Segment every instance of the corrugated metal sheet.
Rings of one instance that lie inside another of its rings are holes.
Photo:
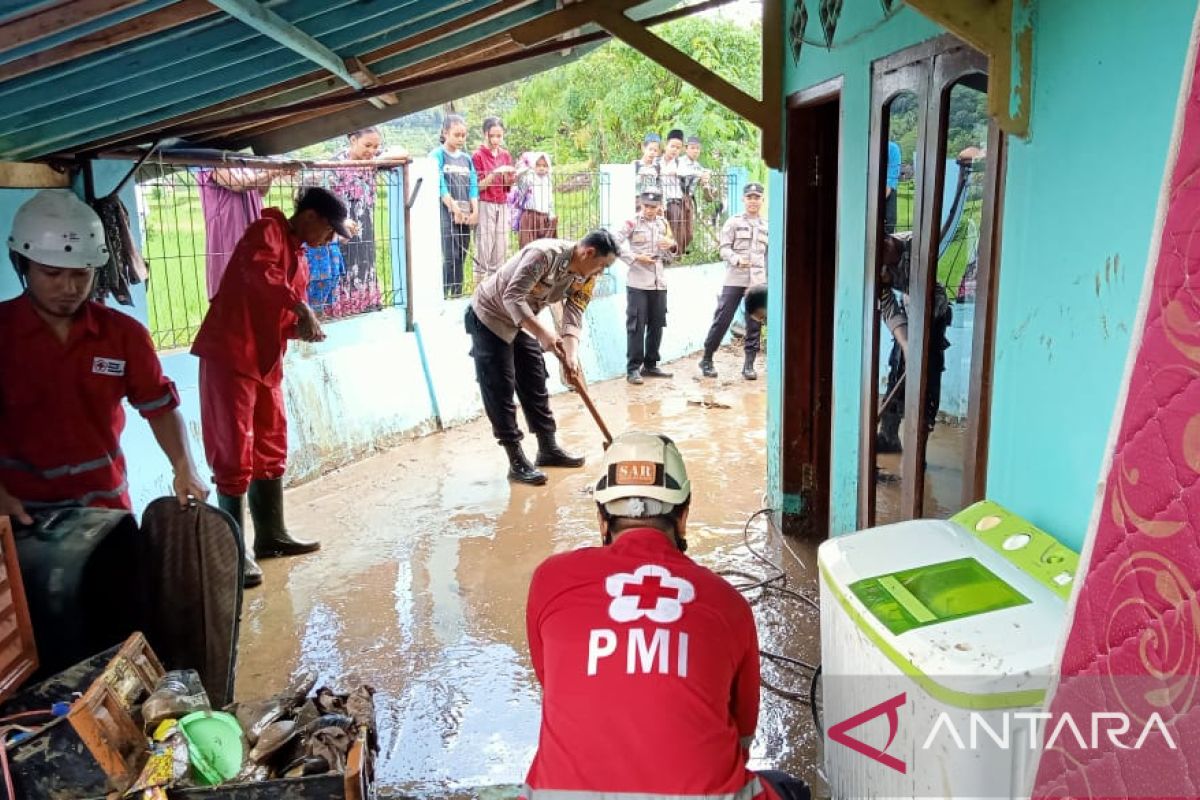
[[[179,127],[332,95],[354,93],[353,89],[305,55],[202,0],[45,0],[0,3],[0,160],[24,160],[94,152],[116,145],[146,144]],[[357,57],[381,83],[427,76],[441,69],[517,54],[531,46],[530,25],[554,38],[579,31],[564,29],[570,5],[557,0],[237,0],[247,13],[261,13],[257,6],[271,10],[302,38],[307,36],[342,59]],[[362,119],[380,120],[460,96],[465,85],[472,91],[555,66],[579,55],[579,48],[567,53],[552,53],[486,70],[466,81],[434,83],[382,110],[364,100],[336,110],[310,110],[302,115],[192,134],[188,141],[202,146],[249,146],[262,152],[316,141],[362,125]],[[642,19],[675,4],[660,0],[648,3],[621,3]]]

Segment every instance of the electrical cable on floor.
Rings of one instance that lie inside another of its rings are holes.
[[[786,570],[761,552],[750,543],[749,528],[756,518],[774,510],[764,506],[749,516],[743,528],[743,545],[757,560],[769,567],[770,571],[766,576],[755,575],[745,571],[729,569],[716,572],[727,579],[737,578],[749,581],[745,583],[729,582],[739,591],[745,594],[757,591],[756,595],[748,600],[752,606],[757,604],[768,591],[776,592],[786,597],[803,602],[819,612],[821,607],[817,601],[798,591],[787,587],[788,576]],[[808,702],[814,715],[814,722],[819,725],[815,708],[814,696],[816,684],[816,677],[820,672],[820,666],[795,658],[760,648],[760,657],[764,660],[774,662],[809,671],[812,675],[807,692],[786,689],[760,677],[760,685],[779,696],[795,702]]]

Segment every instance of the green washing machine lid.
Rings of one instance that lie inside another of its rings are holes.
[[[869,611],[893,634],[898,635],[913,629],[966,618],[976,615],[1027,604],[1031,601],[973,557],[968,557],[940,563],[926,565],[860,580],[850,585],[850,589]]]

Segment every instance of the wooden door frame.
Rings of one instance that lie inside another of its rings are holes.
[[[798,277],[806,266],[807,250],[777,234],[776,241],[784,240],[782,268],[783,319],[777,327],[782,333],[782,409],[776,446],[780,455],[780,483],[784,494],[799,493],[809,504],[800,514],[791,514],[784,508],[779,515],[780,528],[786,533],[811,537],[828,535],[832,493],[832,406],[834,318],[838,275],[837,242],[840,223],[841,180],[844,110],[842,104],[843,76],[839,76],[795,93],[786,98],[787,130],[784,149],[789,161],[785,179],[783,217],[785,231],[798,231],[795,236],[806,236],[802,220],[816,217],[812,209],[798,206],[799,182],[808,174],[799,164],[791,163],[797,145],[793,125],[797,114],[836,103],[837,133],[832,230],[828,245],[832,262],[827,266],[819,265],[823,272]],[[798,427],[785,404],[793,392],[792,380],[808,381],[815,374],[827,385],[810,382],[807,391],[812,392],[817,412]],[[821,337],[789,344],[790,334],[828,323],[824,346]],[[827,292],[812,291],[813,287],[823,287],[828,280]],[[799,361],[793,365],[793,352],[798,352]],[[799,290],[799,302],[790,295]],[[819,307],[822,302],[828,302],[828,308]],[[823,345],[829,352],[817,352]],[[803,458],[791,457],[801,451]]]
[[[914,241],[908,314],[923,324],[910,325],[906,380],[919,391],[905,391],[904,441],[916,444],[903,448],[901,473],[915,477],[902,483],[901,517],[914,519],[923,513],[925,470],[918,467],[924,463],[926,437],[917,435],[925,424],[926,337],[932,309],[927,301],[936,275],[937,243],[929,233],[940,229],[945,170],[942,140],[947,128],[950,93],[955,84],[971,74],[987,74],[987,57],[952,35],[948,34],[877,60],[872,65],[868,215],[864,292],[864,335],[860,443],[858,528],[875,524],[875,432],[877,428],[879,341],[876,265],[883,228],[881,204],[887,141],[883,135],[885,108],[902,91],[914,91],[923,102],[917,139],[923,162],[933,168],[924,170],[914,203]],[[990,120],[976,284],[976,311],[971,346],[972,355],[968,404],[968,423],[964,449],[962,502],[964,506],[985,497],[990,416],[992,375],[1005,167],[1006,138],[994,120]]]

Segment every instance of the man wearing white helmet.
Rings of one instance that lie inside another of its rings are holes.
[[[102,224],[96,213],[67,189],[43,190],[19,208],[6,242],[24,292],[0,305],[0,436],[0,514],[31,525],[31,513],[74,505],[130,509],[126,462],[118,443],[126,421],[121,401],[126,399],[147,421],[174,470],[173,487],[181,505],[209,495],[191,460],[175,385],[165,377],[147,330],[135,319],[91,300],[95,271],[109,260]]]
[[[533,668],[543,688],[543,710],[538,749],[520,796],[526,800],[628,798],[728,798],[770,800],[808,797],[807,787],[778,773],[757,774],[747,768],[748,749],[757,725],[760,685],[757,631],[749,603],[727,581],[684,555],[692,489],[682,457],[673,441],[661,434],[630,432],[616,438],[604,456],[603,473],[594,490],[602,545],[551,556],[533,574],[527,604],[527,632]]]

